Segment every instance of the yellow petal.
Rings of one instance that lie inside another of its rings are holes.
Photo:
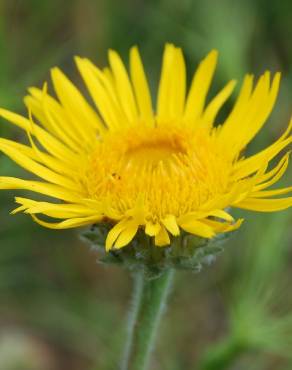
[[[78,184],[73,181],[50,170],[46,167],[38,163],[22,153],[14,147],[5,142],[0,139],[0,150],[4,153],[19,165],[29,171],[49,182],[56,183],[54,184],[60,185],[65,188],[71,189],[76,191],[80,190]]]
[[[26,132],[30,142],[31,147],[26,146],[12,141],[1,138],[0,141],[8,145],[9,146],[14,148],[30,158],[44,165],[49,168],[55,172],[57,172],[61,175],[71,178],[76,178],[78,175],[78,171],[74,167],[74,160],[72,157],[72,167],[67,165],[67,163],[63,163],[58,159],[40,150],[37,146],[30,132]],[[75,163],[77,169],[78,168],[82,159],[78,161],[80,163]]]
[[[138,230],[138,224],[134,222],[128,222],[125,227],[125,228],[119,235],[116,240],[114,244],[114,249],[119,249],[125,246],[130,243],[135,236]]]
[[[107,127],[111,129],[117,129],[121,127],[121,123],[127,123],[127,118],[123,113],[119,104],[117,94],[109,78],[90,62],[89,60],[76,57],[75,60],[80,73],[93,100]]]
[[[27,132],[30,132],[33,136],[37,137],[38,140],[45,149],[51,154],[70,165],[72,162],[72,158],[74,158],[74,153],[70,150],[58,140],[51,135],[46,131],[40,127],[36,125],[32,125],[30,121],[26,118],[14,113],[4,109],[0,108],[0,116],[1,116],[10,122],[16,125],[21,128]]]
[[[225,220],[229,222],[233,222],[234,220],[234,219],[230,214],[223,210],[217,209],[219,210],[215,210],[208,212],[208,216],[213,216],[220,219]]]
[[[142,118],[147,126],[153,127],[153,111],[150,92],[149,87],[140,55],[137,47],[133,47],[130,51],[130,68],[131,78],[133,85],[135,95],[141,118]]]
[[[279,180],[284,174],[285,173],[288,166],[289,160],[289,156],[290,152],[287,153],[282,157],[277,166],[270,171],[263,175],[260,179],[259,184],[254,187],[254,191],[259,191],[271,186]]]
[[[277,155],[278,153],[292,142],[292,137],[290,136],[288,137],[292,129],[292,118],[287,128],[281,137],[275,142],[263,150],[256,154],[243,160],[238,161],[234,166],[234,172],[233,179],[236,180],[249,176],[263,166],[264,163],[267,163]]]
[[[270,87],[270,73],[267,72],[261,76],[249,100],[247,100],[245,105],[240,105],[241,108],[240,115],[231,114],[229,119],[226,120],[219,135],[222,145],[226,147],[235,156],[248,144],[261,128],[265,122],[274,106],[278,94],[280,79],[280,74],[276,73]],[[244,88],[249,92],[252,82],[247,79]],[[237,135],[233,135],[234,131],[236,131]]]
[[[154,223],[150,221],[147,221],[145,227],[145,233],[150,236],[156,236],[159,232],[161,228],[160,224],[158,223]]]
[[[166,227],[161,226],[159,233],[156,235],[155,236],[155,245],[160,247],[165,246],[170,244],[170,240],[169,235],[165,228]]]
[[[169,77],[172,82],[172,93],[170,98],[169,105],[171,117],[179,117],[183,115],[185,105],[186,89],[186,69],[184,57],[181,48],[175,48],[174,53],[175,53],[174,58],[173,69],[172,73]]]
[[[220,131],[218,129],[219,139],[222,143],[222,147],[226,149],[226,143],[232,143],[231,148],[229,145],[228,149],[232,148],[234,150],[233,138],[234,132],[234,128],[242,119],[243,116],[244,118],[249,107],[250,96],[251,96],[253,85],[253,75],[246,75],[243,82],[239,95],[237,99],[231,112],[224,123],[224,125],[220,127]],[[234,154],[232,151],[232,155]]]
[[[117,239],[121,233],[125,228],[128,221],[124,219],[122,220],[113,226],[113,227],[109,232],[106,239],[106,251],[109,251],[113,246]]]
[[[15,198],[16,203],[20,204],[23,206],[21,210],[29,214],[34,214],[41,213],[47,216],[55,218],[65,219],[74,217],[78,217],[93,216],[101,213],[101,210],[96,209],[92,209],[87,206],[85,206],[78,204],[59,204],[46,202],[42,202],[36,201],[30,199],[19,197]],[[15,209],[17,210],[12,211],[12,214],[19,212],[19,209]]]
[[[267,190],[257,191],[252,192],[250,196],[253,198],[268,198],[273,196],[286,194],[290,192],[292,192],[292,187],[288,187],[284,188],[271,190]]]
[[[119,55],[115,51],[111,50],[109,52],[109,60],[115,83],[116,90],[119,97],[120,103],[127,117],[130,122],[136,122],[138,115],[137,108],[134,96],[132,87],[129,79],[128,74],[122,61]]]
[[[86,143],[91,143],[94,138],[96,134],[96,128],[92,124],[93,122],[97,123],[99,120],[96,114],[90,107],[78,90],[64,74],[61,70],[57,68],[53,68],[51,71],[51,75],[55,90],[59,99],[66,111],[66,114],[72,126],[72,130],[74,130]],[[102,125],[100,125],[100,129],[102,129]]]
[[[233,223],[225,223],[212,220],[208,219],[206,219],[205,218],[204,223],[208,225],[217,233],[223,233],[237,230],[242,224],[244,220],[242,219],[240,219]]]
[[[55,198],[70,202],[75,202],[81,199],[79,193],[74,193],[56,185],[48,183],[36,181],[26,180],[10,177],[6,177],[0,176],[0,189],[19,189],[28,190]]]
[[[159,86],[157,98],[157,116],[165,120],[169,118],[169,107],[170,95],[172,91],[171,86],[171,78],[173,69],[174,51],[175,47],[171,44],[167,44],[164,49]]]
[[[216,50],[212,50],[207,56],[200,64],[197,70],[194,75],[190,90],[187,98],[185,110],[184,115],[184,119],[194,121],[202,114],[204,108],[205,102],[207,95],[214,73],[217,62],[218,53]]]
[[[66,115],[64,108],[54,99],[48,95],[45,90],[41,90],[33,87],[29,89],[30,95],[25,97],[24,101],[27,107],[32,113],[35,118],[41,123],[44,128],[60,140],[67,146],[75,152],[79,153],[84,150],[83,143],[80,143],[80,137],[76,131],[73,128],[71,124]]]
[[[287,197],[289,198],[279,199],[257,199],[253,198],[247,199],[243,201],[238,204],[234,204],[235,207],[250,210],[261,212],[273,212],[283,210],[288,208],[292,206],[292,197]]]
[[[208,105],[203,115],[203,122],[206,122],[212,125],[214,121],[218,112],[222,106],[229,97],[233,91],[236,84],[236,80],[231,80],[212,100]]]
[[[181,233],[180,232],[179,228],[177,224],[176,217],[173,215],[169,215],[162,219],[162,222],[165,227],[172,235],[177,236]]]
[[[51,222],[47,222],[40,219],[36,216],[35,215],[31,215],[31,216],[35,222],[36,222],[42,226],[52,229],[66,229],[84,226],[87,225],[94,224],[95,222],[99,222],[103,219],[101,215],[90,216],[86,217],[80,217],[68,219],[60,222],[55,223]]]
[[[184,230],[192,234],[194,234],[201,237],[208,238],[212,238],[215,234],[214,230],[212,228],[202,221],[199,221],[190,217],[188,217],[182,216],[178,221],[179,226]]]

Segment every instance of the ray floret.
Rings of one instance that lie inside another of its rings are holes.
[[[233,92],[236,81],[231,79],[208,103],[207,97],[215,71],[218,54],[216,50],[211,51],[199,65],[187,90],[185,61],[182,50],[168,43],[164,50],[157,100],[153,102],[142,60],[137,47],[130,49],[129,72],[117,52],[109,50],[109,67],[101,69],[85,58],[75,57],[76,65],[94,104],[90,105],[77,88],[59,68],[52,68],[51,75],[56,97],[49,96],[46,83],[41,89],[32,86],[24,100],[29,113],[27,118],[1,108],[0,116],[24,131],[28,139],[27,145],[0,137],[0,150],[20,166],[30,172],[34,178],[30,180],[0,176],[0,189],[20,189],[42,194],[46,198],[42,201],[19,197],[14,198],[18,206],[12,213],[23,212],[31,215],[35,221],[44,226],[55,229],[63,229],[104,222],[111,226],[106,242],[106,250],[122,248],[131,242],[139,230],[143,230],[158,247],[170,244],[172,239],[185,232],[209,239],[220,233],[229,232],[240,227],[242,220],[235,220],[227,210],[233,207],[263,212],[273,212],[292,207],[292,187],[270,189],[283,175],[288,167],[289,153],[285,154],[273,168],[270,162],[291,143],[292,120],[284,133],[273,143],[259,152],[248,157],[243,156],[245,148],[263,127],[274,106],[279,91],[280,73],[271,76],[270,72],[265,72],[256,82],[252,74],[245,77],[233,108],[224,122],[217,122],[218,112]]]

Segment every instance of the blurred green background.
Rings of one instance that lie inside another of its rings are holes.
[[[220,55],[214,86],[218,89],[224,81],[234,78],[242,80],[245,73],[254,72],[257,76],[266,69],[283,71],[283,78],[277,106],[266,126],[249,148],[250,152],[256,151],[276,139],[287,125],[291,112],[292,82],[292,2],[288,0],[277,1],[193,0],[99,0],[0,0],[0,105],[26,114],[22,99],[30,85],[42,86],[43,81],[49,78],[49,69],[58,64],[79,86],[80,80],[72,60],[74,55],[87,56],[99,65],[105,65],[107,48],[115,48],[127,59],[128,49],[134,44],[139,45],[153,88],[157,83],[164,42],[172,42],[184,48],[190,73],[209,49],[218,48]],[[118,370],[120,352],[125,336],[125,322],[132,283],[129,274],[116,268],[96,264],[97,254],[78,239],[78,231],[52,231],[43,229],[25,215],[10,216],[8,212],[14,208],[13,199],[15,192],[5,191],[0,194],[0,217],[0,370]],[[162,326],[153,360],[152,369],[180,370],[197,369],[220,370],[220,359],[230,352],[230,364],[224,364],[226,369],[287,370],[292,369],[292,308],[291,281],[292,277],[291,210],[271,215],[235,212],[247,219],[240,232],[227,243],[225,252],[214,265],[205,268],[200,274],[178,273],[170,306]],[[1,174],[22,175],[23,172],[2,155],[0,161]],[[1,120],[0,136],[23,140],[22,133]],[[281,183],[288,184],[292,179],[291,168]]]

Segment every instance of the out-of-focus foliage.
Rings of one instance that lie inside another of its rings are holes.
[[[263,147],[276,138],[287,124],[291,110],[292,86],[292,2],[287,0],[277,2],[255,1],[133,0],[118,1],[110,0],[2,0],[0,4],[0,105],[24,113],[22,102],[26,87],[33,85],[42,86],[43,81],[49,78],[49,68],[58,64],[78,85],[80,81],[73,63],[73,55],[86,55],[101,66],[106,64],[106,49],[115,48],[126,58],[129,47],[136,43],[140,48],[154,92],[158,79],[163,43],[172,42],[183,47],[190,71],[198,62],[212,47],[220,51],[218,71],[214,86],[214,93],[226,80],[236,77],[240,82],[246,72],[260,73],[267,69],[283,71],[283,81],[277,107],[262,133],[257,138],[248,151]],[[119,352],[124,339],[124,327],[131,282],[127,273],[116,268],[97,265],[95,252],[91,251],[78,239],[76,231],[48,231],[34,224],[28,216],[7,214],[13,209],[13,192],[2,192],[0,196],[1,207],[0,248],[0,370],[21,369],[78,370],[89,369],[112,370],[118,368]],[[221,369],[215,364],[229,352],[230,369],[289,369],[291,365],[292,323],[292,304],[290,295],[291,265],[291,212],[287,211],[279,215],[252,215],[240,212],[248,220],[228,245],[216,264],[206,269],[199,275],[184,273],[178,274],[171,306],[162,327],[152,368],[173,370],[194,369],[199,358],[204,369]],[[22,171],[0,155],[1,174],[20,175]],[[26,140],[15,128],[1,120],[0,135]],[[231,350],[235,342],[240,344],[236,357]],[[283,181],[292,182],[288,175]]]

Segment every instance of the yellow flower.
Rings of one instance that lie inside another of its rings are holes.
[[[215,122],[218,111],[231,94],[236,82],[231,81],[206,105],[206,99],[217,61],[217,52],[212,50],[201,63],[195,73],[188,92],[186,88],[186,70],[182,50],[168,43],[164,52],[156,108],[153,108],[148,84],[137,48],[131,48],[129,74],[116,51],[109,51],[109,67],[102,70],[93,65],[88,59],[77,57],[75,61],[96,108],[91,107],[78,90],[58,68],[52,68],[51,75],[57,99],[48,95],[46,85],[43,89],[31,88],[24,100],[29,112],[29,119],[1,108],[0,115],[27,132],[30,145],[24,145],[4,138],[0,138],[0,149],[16,163],[37,176],[39,180],[27,180],[9,177],[0,177],[0,189],[25,189],[48,196],[52,200],[42,201],[16,197],[16,202],[21,205],[12,213],[22,211],[32,215],[34,220],[44,226],[57,229],[64,229],[107,221],[112,227],[107,236],[106,249],[120,248],[131,242],[140,227],[149,236],[154,238],[155,245],[162,246],[170,244],[170,235],[178,236],[182,230],[204,238],[211,238],[218,233],[231,231],[239,227],[242,220],[235,221],[226,209],[232,207],[267,212],[281,210],[292,206],[292,197],[280,198],[274,196],[292,192],[292,187],[275,190],[266,190],[283,176],[288,164],[288,152],[273,169],[268,169],[269,162],[292,141],[290,134],[292,121],[284,134],[270,146],[247,158],[243,157],[242,152],[264,124],[273,107],[278,93],[280,74],[276,73],[272,80],[269,72],[264,73],[254,86],[251,74],[245,77],[236,102],[231,112],[223,123]],[[37,213],[56,219],[52,223],[39,218]]]

